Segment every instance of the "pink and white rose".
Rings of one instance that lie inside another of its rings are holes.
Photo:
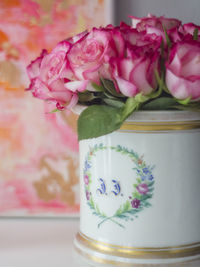
[[[57,45],[55,49],[54,48],[50,54],[45,50],[43,50],[41,55],[27,67],[27,72],[31,82],[28,90],[30,90],[35,97],[48,101],[54,102],[57,107],[61,108],[66,105],[70,107],[74,105],[78,102],[78,98],[77,94],[75,90],[67,90],[65,86],[66,81],[62,76],[62,72],[65,67],[66,63],[66,55],[70,48],[70,43],[63,41]]]
[[[196,28],[198,31],[198,37],[200,34],[200,26],[196,25],[192,23],[188,23],[181,26],[183,27],[180,27],[180,32],[181,32],[185,35],[189,34],[192,35],[193,35]]]
[[[111,46],[112,35],[109,31],[102,29],[98,29],[94,28],[91,32],[87,34],[82,38],[77,41],[72,47],[70,51],[67,56],[69,64],[69,68],[72,70],[73,76],[65,78],[80,80],[81,81],[85,80],[86,81],[91,81],[99,84],[99,74],[103,65],[103,64],[107,63],[110,57],[115,54],[115,50]]]
[[[177,40],[178,40],[179,37],[178,33],[178,29],[181,25],[181,21],[178,20],[173,18],[166,18],[163,16],[159,17],[149,14],[148,17],[142,18],[135,17],[131,16],[132,20],[132,27],[136,29],[140,32],[144,32],[145,35],[151,35],[152,39],[153,39],[157,38],[154,36],[158,36],[162,37],[166,44],[166,39],[164,29],[165,29],[170,37],[170,39]]]
[[[174,29],[172,28],[177,28],[181,25],[181,21],[174,18],[166,18],[163,16],[159,17],[149,14],[148,17],[140,18],[132,16],[131,15],[132,21],[132,27],[137,29],[139,31],[147,31],[147,34],[149,29],[154,28],[163,31],[163,27],[167,30]]]
[[[196,41],[191,41],[189,42],[182,42],[175,44],[170,53],[169,60],[166,65],[166,84],[171,94],[178,99],[185,99],[190,98],[193,100],[200,100],[200,43]]]
[[[159,55],[156,51],[154,55],[146,53],[142,53],[142,48],[137,48],[140,49],[141,53],[140,55],[132,53],[134,52],[129,49],[127,51],[128,58],[115,58],[111,60],[112,71],[112,75],[114,79],[115,85],[118,91],[124,95],[128,97],[133,97],[140,92],[146,95],[150,93],[157,88],[157,85],[155,77],[155,71],[158,70],[158,63]]]

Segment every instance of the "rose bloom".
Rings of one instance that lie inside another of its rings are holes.
[[[87,81],[87,82],[91,81],[99,84],[100,80],[99,79],[99,74],[103,66],[103,64],[107,63],[110,57],[116,55],[116,49],[115,45],[112,47],[111,43],[113,40],[112,30],[101,28],[99,29],[93,28],[91,32],[86,34],[75,43],[73,45],[67,56],[68,63],[68,67],[73,73],[68,76],[64,76],[71,80]],[[66,88],[68,85],[66,83]]]
[[[112,75],[114,79],[115,86],[119,92],[128,97],[134,97],[138,93],[142,92],[145,96],[150,93],[157,88],[157,83],[155,77],[155,70],[159,71],[158,70],[158,64],[159,54],[156,52],[153,53],[144,51],[144,47],[135,47],[127,49],[127,57],[121,58],[115,58],[111,59]],[[137,53],[134,52],[137,50]]]
[[[26,89],[31,91],[34,97],[44,100],[53,102],[56,104],[57,108],[62,109],[66,106],[71,109],[78,101],[77,91],[84,91],[87,85],[85,81],[81,82],[77,81],[68,83],[68,88],[66,88],[65,83],[69,81],[64,78],[64,70],[65,72],[67,62],[66,57],[67,54],[71,48],[71,44],[66,41],[62,41],[49,53],[45,50],[43,50],[40,56],[35,60],[27,67],[27,71],[29,78],[31,82],[29,87],[30,88]]]
[[[180,27],[180,33],[181,31],[184,35],[188,34],[192,35],[194,34],[194,30],[197,29],[198,29],[198,35],[200,35],[200,26],[196,25],[192,23],[188,23],[181,26],[183,27]]]
[[[132,27],[140,32],[144,32],[146,35],[150,35],[152,39],[155,39],[157,35],[158,36],[162,37],[165,43],[166,43],[166,39],[164,31],[164,27],[165,28],[170,38],[170,39],[175,40],[179,39],[179,37],[178,30],[182,22],[178,20],[173,18],[166,18],[163,16],[159,17],[149,14],[148,17],[142,18],[135,17],[131,16],[132,20]]]
[[[149,189],[147,184],[143,183],[141,184],[139,184],[136,188],[140,194],[146,195],[148,193]]]
[[[136,198],[132,200],[131,203],[132,207],[137,209],[138,207],[139,209],[140,204],[140,200]]]
[[[84,182],[87,186],[89,183],[89,179],[88,175],[85,175],[84,178]]]
[[[181,42],[174,45],[170,52],[169,58],[169,62],[166,63],[166,84],[171,94],[178,99],[186,99],[190,97],[192,101],[199,100],[200,96],[200,43],[196,41]]]
[[[178,20],[174,18],[165,18],[164,16],[158,17],[155,16],[151,14],[148,14],[148,17],[140,18],[132,16],[131,15],[132,21],[132,27],[135,28],[139,31],[144,31],[146,30],[148,34],[148,30],[152,27],[156,29],[163,30],[163,25],[166,30],[174,29],[172,28],[177,28],[181,25],[181,21]]]

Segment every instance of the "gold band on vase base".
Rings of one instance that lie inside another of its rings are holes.
[[[189,130],[200,129],[200,121],[196,120],[197,121],[179,121],[159,122],[125,122],[121,127],[119,131],[140,131],[138,132],[145,131],[149,132],[172,131],[176,131]]]
[[[113,245],[96,240],[88,237],[82,233],[78,233],[76,237],[76,241],[82,246],[86,247],[86,248],[102,254],[124,258],[145,259],[163,259],[180,258],[191,257],[200,255],[200,242],[196,243],[178,246],[162,247],[154,247],[148,248],[143,247],[138,248],[134,247],[119,246]]]

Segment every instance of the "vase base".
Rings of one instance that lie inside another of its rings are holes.
[[[186,265],[195,267],[200,266],[200,246],[196,244],[188,246],[182,246],[174,248],[163,248],[165,249],[157,248],[140,249],[132,248],[114,246],[107,244],[91,239],[80,233],[78,233],[75,239],[74,243],[76,252],[81,260],[86,263],[92,266],[122,266],[120,267],[140,266],[140,264],[147,264],[147,266],[152,266],[160,264],[170,266],[182,266],[181,263],[193,261],[193,265]],[[194,265],[196,261],[197,265]]]

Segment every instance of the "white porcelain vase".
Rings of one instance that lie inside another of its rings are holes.
[[[75,238],[75,248],[79,255],[86,261],[95,266],[104,265],[130,266],[135,263],[147,263],[151,264],[185,262],[200,257],[200,114],[195,112],[175,111],[150,112],[140,111],[133,114],[123,125],[119,131],[97,138],[80,141],[80,186],[81,194],[80,231]]]

